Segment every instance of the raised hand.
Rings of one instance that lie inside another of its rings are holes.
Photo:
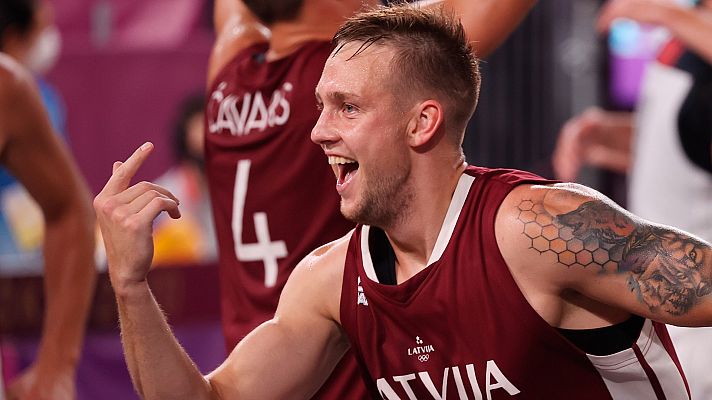
[[[587,148],[587,139],[595,130],[600,129],[602,112],[599,108],[592,107],[581,114],[567,121],[560,132],[552,159],[555,174],[558,179],[565,181],[574,181],[578,176],[580,169],[587,164],[586,156]]]
[[[166,189],[149,182],[141,182],[129,187],[132,178],[151,152],[154,146],[148,141],[138,149],[124,162],[114,162],[112,175],[102,190],[94,199],[94,206],[106,249],[110,278],[115,291],[120,291],[146,279],[153,255],[152,225],[154,219],[164,210],[174,219],[180,218],[179,200]]]

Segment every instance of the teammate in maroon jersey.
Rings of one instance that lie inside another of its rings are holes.
[[[281,295],[276,314],[241,341],[222,366],[208,376],[201,376],[171,335],[145,280],[151,257],[151,221],[162,211],[178,217],[177,199],[163,190],[147,193],[128,183],[150,152],[150,143],[135,152],[125,163],[115,163],[115,172],[94,202],[107,245],[111,278],[117,295],[129,367],[138,389],[146,398],[303,398],[313,394],[351,344],[373,396],[391,399],[463,398],[498,399],[513,397],[533,399],[607,398],[687,398],[689,393],[664,327],[650,320],[685,325],[712,325],[712,246],[679,230],[643,221],[586,186],[553,183],[525,172],[466,167],[461,147],[465,126],[477,103],[479,72],[460,25],[436,12],[400,7],[367,12],[346,22],[335,36],[336,48],[328,58],[316,90],[320,116],[311,138],[322,147],[334,172],[343,215],[361,224],[354,232],[311,253],[293,271]]]
[[[206,167],[219,246],[222,321],[228,352],[251,331],[274,315],[280,293],[295,265],[315,247],[341,236],[354,227],[338,211],[338,197],[331,187],[331,172],[323,162],[323,153],[309,140],[308,133],[318,118],[318,112],[313,103],[313,91],[331,47],[328,40],[338,26],[341,15],[354,13],[361,2],[335,2],[321,11],[319,23],[311,12],[299,18],[291,15],[299,11],[298,5],[287,2],[247,2],[271,27],[271,38],[267,37],[264,30],[238,0],[218,1],[215,15],[219,36],[212,56],[209,80],[210,90],[206,113]],[[353,356],[346,356],[317,398],[363,398],[364,391]],[[232,19],[226,19],[230,14],[228,7],[234,7]]]
[[[215,9],[215,23],[218,36],[211,59],[208,78],[209,92],[206,114],[206,168],[219,243],[222,319],[228,352],[251,331],[274,315],[280,293],[295,265],[314,248],[344,235],[354,226],[339,213],[339,197],[333,189],[332,173],[320,149],[311,142],[309,134],[320,114],[314,104],[314,91],[325,62],[332,49],[330,40],[345,16],[350,15],[363,6],[374,5],[376,1],[351,0],[345,1],[307,0],[300,1],[218,0]],[[495,1],[479,2],[484,11],[469,16],[471,34],[481,52],[489,52],[509,31],[531,6],[531,1],[515,0],[494,9]],[[323,391],[316,395],[320,398],[363,398],[363,389],[354,358],[347,356]],[[482,24],[480,15],[502,20],[502,24]],[[461,6],[453,4],[457,12]]]

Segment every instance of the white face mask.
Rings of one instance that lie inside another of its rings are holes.
[[[61,48],[61,36],[59,31],[55,25],[46,28],[39,34],[31,48],[29,50],[25,58],[25,64],[28,69],[37,74],[42,75],[49,71],[55,64],[59,56]]]

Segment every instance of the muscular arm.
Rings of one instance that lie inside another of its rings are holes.
[[[481,58],[487,57],[499,46],[520,23],[535,4],[537,0],[442,0],[442,5],[449,11],[460,18],[468,38],[472,42],[477,56]],[[422,4],[439,4],[439,1],[423,1]]]
[[[552,292],[572,290],[604,304],[662,322],[679,325],[694,326],[712,324],[712,248],[710,244],[679,230],[646,221],[629,213],[591,189],[572,184],[560,184],[547,187],[539,186],[517,188],[510,194],[500,210],[498,218],[498,242],[511,269],[517,274],[523,271],[542,283],[551,285]]]
[[[679,5],[672,1],[656,0],[610,0],[603,9],[599,18],[598,29],[604,31],[609,29],[611,24],[615,18],[628,18],[643,23],[658,25],[668,28],[674,36],[680,40],[688,47],[707,61],[712,64],[712,43],[709,39],[712,35],[712,11],[706,6],[694,8],[687,8]]]
[[[318,389],[348,347],[337,323],[341,281],[344,250],[332,251],[324,248],[307,257],[292,273],[283,291],[275,317],[259,327],[242,341],[224,363],[207,377],[203,377],[175,339],[147,284],[146,277],[153,253],[152,242],[152,220],[164,210],[175,218],[180,216],[176,199],[163,188],[144,182],[129,187],[129,181],[153,147],[149,143],[136,151],[124,164],[116,163],[112,177],[94,202],[106,246],[110,277],[118,300],[124,351],[134,385],[144,399],[256,399],[307,398]]]
[[[134,385],[143,399],[263,399],[308,398],[319,388],[348,347],[335,321],[325,315],[324,304],[333,304],[333,300],[316,299],[327,293],[338,294],[330,288],[325,291],[322,278],[313,278],[320,273],[302,263],[293,273],[282,294],[275,318],[264,323],[240,342],[223,364],[206,377],[202,377],[196,367],[175,339],[146,282],[126,288],[117,295],[125,354]]]
[[[69,379],[70,387],[74,377],[74,369],[78,361],[88,312],[93,292],[96,274],[93,256],[94,250],[94,220],[90,205],[88,191],[66,148],[53,132],[31,77],[3,57],[0,62],[0,135],[5,143],[0,160],[23,185],[38,204],[43,212],[45,223],[44,254],[45,312],[42,338],[38,358],[33,367],[31,376],[26,376],[22,384],[24,391],[33,386],[51,386],[55,378],[60,380]],[[54,391],[51,398],[65,398]],[[56,377],[60,373],[67,373],[66,377]],[[40,392],[34,392],[34,396],[40,397]]]
[[[318,249],[299,264],[292,273],[281,295],[275,317],[263,324],[241,341],[225,363],[209,376],[212,385],[220,394],[229,393],[225,398],[268,399],[299,398],[310,398],[323,383],[348,348],[348,342],[340,328],[338,318],[344,254],[347,241],[343,239]]]

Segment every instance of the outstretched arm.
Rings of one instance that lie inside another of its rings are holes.
[[[144,399],[233,399],[306,398],[314,393],[329,374],[348,346],[337,324],[342,269],[334,268],[333,263],[344,260],[342,255],[323,256],[323,252],[333,253],[323,248],[318,256],[306,258],[293,272],[282,294],[275,317],[262,325],[244,339],[222,365],[207,377],[203,377],[176,340],[150,290],[146,277],[153,255],[152,220],[164,210],[173,218],[179,218],[178,202],[172,194],[159,186],[146,182],[129,186],[131,179],[154,147],[147,142],[123,163],[115,162],[113,174],[94,202],[106,247],[110,278],[117,298],[124,351],[134,386]]]
[[[501,209],[497,224],[499,243],[511,269],[529,274],[533,278],[550,285],[556,293],[573,290],[589,298],[616,308],[662,322],[686,326],[712,325],[712,248],[709,243],[677,229],[649,222],[626,211],[592,189],[577,184],[558,184],[550,186],[525,186],[516,188],[507,198]]]
[[[45,220],[44,257],[45,312],[42,337],[37,360],[9,389],[9,398],[58,399],[74,399],[74,372],[79,359],[88,311],[93,294],[96,272],[94,261],[94,221],[87,188],[64,145],[53,132],[31,76],[12,61],[0,54],[0,148],[4,147],[0,161],[19,180],[41,209]]]

